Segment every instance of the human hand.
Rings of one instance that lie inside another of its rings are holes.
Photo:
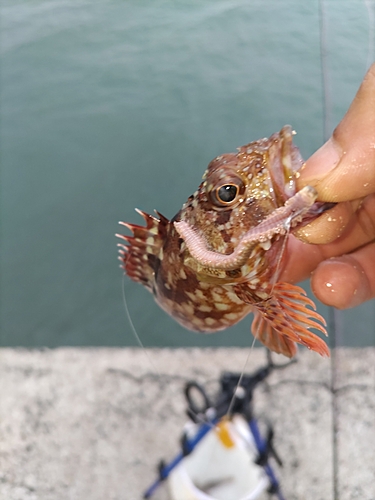
[[[282,277],[285,281],[295,282],[311,277],[312,290],[319,300],[326,304],[342,309],[356,306],[367,300],[375,297],[375,64],[373,64],[366,75],[348,111],[327,142],[307,160],[298,180],[298,189],[308,185],[313,186],[318,190],[318,201],[337,202],[336,206],[325,213],[312,223],[300,229],[295,235],[303,241],[293,237],[289,238],[287,264]],[[307,245],[302,241],[314,244]]]

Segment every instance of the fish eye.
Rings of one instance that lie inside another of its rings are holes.
[[[237,185],[233,184],[225,184],[218,188],[217,188],[215,193],[217,199],[220,203],[227,204],[231,203],[236,197],[239,191],[239,187]]]
[[[240,194],[243,194],[245,190],[245,186],[241,177],[236,172],[226,172],[222,169],[214,171],[208,179],[206,185],[207,193],[212,204],[220,209],[225,209],[231,207],[239,202],[241,198]]]

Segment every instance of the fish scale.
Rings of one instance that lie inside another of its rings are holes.
[[[293,132],[290,126],[285,126],[271,137],[254,141],[238,149],[237,153],[228,153],[217,157],[208,165],[199,188],[187,201],[173,219],[169,220],[156,211],[157,217],[138,211],[145,221],[145,226],[121,223],[132,232],[132,236],[118,235],[122,240],[119,258],[124,270],[129,277],[147,288],[161,307],[187,329],[208,333],[224,329],[236,323],[253,311],[254,316],[252,334],[271,350],[291,357],[296,354],[296,342],[323,355],[330,355],[326,343],[309,329],[314,329],[326,335],[324,318],[316,312],[314,303],[306,297],[302,288],[279,281],[286,239],[291,231],[315,219],[333,205],[316,201],[317,192],[308,186],[297,192],[295,175],[304,163],[297,148],[292,141]]]

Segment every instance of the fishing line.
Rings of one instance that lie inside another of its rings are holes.
[[[249,358],[254,346],[255,341],[254,337],[254,341],[247,355],[246,360],[241,373],[237,384],[235,389],[226,414],[227,418],[231,414],[236,398],[237,398],[238,390],[240,386],[243,379]]]
[[[364,0],[364,2],[368,12],[369,29],[368,42],[368,54],[366,68],[367,70],[375,59],[375,32],[374,28],[375,22],[375,0]]]
[[[339,432],[339,411],[338,402],[336,396],[336,391],[338,383],[339,365],[339,358],[337,349],[342,343],[342,331],[341,312],[331,306],[329,309],[329,319],[330,329],[333,333],[332,342],[331,367],[332,416],[333,477],[333,494],[334,498],[338,498],[339,492],[339,442],[338,438]],[[324,0],[319,0],[320,42],[322,87],[323,91],[322,99],[323,113],[323,119],[324,141],[328,140],[331,134],[332,128],[332,104],[329,81],[329,74],[327,62],[328,55],[327,46],[327,40],[326,13]],[[368,47],[368,52],[366,68],[368,68],[375,58],[374,31],[375,14],[374,13],[375,2],[370,0],[364,0],[368,13],[369,24]]]
[[[230,416],[232,410],[235,403],[236,397],[237,399],[238,390],[244,377],[247,365],[249,361],[250,356],[255,347],[255,343],[257,339],[259,331],[260,326],[260,322],[257,327],[257,331],[256,332],[253,336],[253,340],[249,350],[248,351],[245,363],[244,364],[239,379],[233,392],[233,395],[230,402],[226,415],[226,417]]]
[[[338,325],[338,311],[330,306],[329,311],[329,324],[333,333],[331,355],[331,388],[332,428],[333,480],[333,494],[334,498],[339,498],[339,476],[338,463],[339,459],[338,452],[338,434],[339,428],[338,415],[339,411],[335,395],[338,366],[338,362],[336,352],[338,345],[339,336]],[[327,64],[327,49],[326,16],[324,0],[319,0],[319,15],[320,53],[322,88],[323,126],[323,139],[325,143],[330,138],[332,118],[331,114],[332,110],[332,105]]]
[[[253,340],[247,355],[247,357],[239,378],[238,382],[235,389],[227,412],[227,416],[229,416],[232,410],[237,396],[238,390],[240,386],[246,370],[247,365],[249,361],[250,355],[254,349],[256,340],[258,340],[258,336],[261,325],[260,321],[257,326],[257,330],[253,335]],[[287,228],[287,232],[283,239],[282,245],[275,272],[271,290],[271,296],[277,280],[279,270],[284,253],[286,248],[287,240],[289,235],[290,229],[290,221],[286,221]]]
[[[247,364],[248,364],[251,352],[254,350],[256,340],[258,340],[258,336],[261,325],[260,321],[257,326],[257,330],[253,335],[253,341],[248,352],[247,357],[234,392],[227,412],[227,416],[229,416],[234,405],[237,396],[238,390],[240,386],[246,370]],[[283,239],[281,248],[276,267],[272,280],[271,295],[272,295],[275,285],[277,281],[280,268],[281,264],[286,248],[288,238],[290,233],[291,221],[291,216],[289,216],[285,223],[286,234],[283,235]]]
[[[368,12],[369,28],[368,54],[366,69],[367,71],[370,66],[375,60],[375,0],[364,0]],[[374,344],[375,342],[375,336],[374,338]]]
[[[337,349],[342,343],[342,331],[341,312],[331,306],[329,309],[329,321],[330,329],[333,333],[332,342],[331,365],[332,418],[333,474],[333,492],[334,498],[338,498],[339,490],[339,473],[338,466],[339,458],[338,453],[339,443],[338,439],[339,423],[339,410],[337,400],[335,396],[338,383],[339,362]],[[319,0],[320,43],[320,52],[322,87],[323,127],[324,134],[323,138],[325,142],[329,139],[332,129],[332,104],[329,81],[327,41],[326,13],[324,0]],[[368,30],[368,51],[366,69],[367,70],[375,58],[375,32],[374,28],[375,20],[375,0],[363,0],[367,9],[369,25]]]
[[[125,312],[128,321],[133,335],[148,361],[160,380],[162,378],[162,374],[156,366],[143,343],[138,333],[132,320],[128,306],[125,290],[125,278],[126,274],[123,272],[122,281],[122,295]],[[192,410],[189,410],[190,414],[194,416],[196,420],[203,424],[207,424],[213,429],[217,429],[218,427],[203,416],[203,415],[196,413]]]
[[[133,322],[129,310],[125,290],[125,273],[123,273],[122,280],[122,292],[123,302],[127,319],[129,323],[132,333],[138,344],[142,349],[151,366],[157,374],[159,378],[161,378],[161,374],[153,362],[147,350],[142,342]]]
[[[290,233],[290,227],[291,223],[290,216],[285,223],[286,227],[287,225],[286,231],[287,231],[283,238],[282,246],[280,252],[272,282],[271,294],[272,294],[279,277],[279,273],[282,260],[284,256],[284,253],[286,249],[287,243]]]
[[[125,272],[122,277],[122,292],[123,302],[127,319],[129,323],[132,332],[137,342],[142,349],[148,361],[153,369],[160,379],[162,378],[162,375],[154,363],[152,359],[144,345],[138,333],[132,320],[128,306],[125,290]],[[210,424],[199,414],[194,414],[195,419],[202,421],[200,422]],[[216,427],[213,424],[212,427]],[[195,412],[191,411],[192,414]]]
[[[240,386],[246,370],[247,364],[248,364],[251,352],[255,349],[255,343],[258,338],[258,334],[261,326],[261,322],[259,322],[257,326],[257,330],[253,336],[253,341],[248,352],[247,357],[242,370],[237,384],[235,389],[229,406],[227,412],[227,416],[229,416],[232,410],[237,396],[238,390]],[[273,280],[271,291],[271,296],[274,289],[274,287],[277,281],[280,268],[281,264],[286,248],[287,242],[290,232],[291,220],[290,216],[285,223],[286,234],[283,236],[283,240],[274,275]]]
[[[332,108],[327,63],[327,44],[326,21],[326,17],[324,0],[319,0],[319,31],[320,39],[319,37],[320,56],[322,87],[323,134],[323,140],[326,141],[329,139],[331,133],[332,115],[331,117]]]

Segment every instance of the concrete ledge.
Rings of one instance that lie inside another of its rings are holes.
[[[0,349],[1,391],[0,424],[0,498],[6,500],[114,499],[138,500],[155,477],[155,467],[160,458],[170,459],[177,453],[179,438],[186,419],[182,389],[186,380],[197,379],[215,393],[220,372],[224,370],[242,371],[249,350],[239,349],[64,349],[36,351]],[[284,371],[276,372],[256,391],[255,410],[258,415],[265,415],[274,425],[277,450],[284,461],[283,469],[277,470],[286,500],[375,500],[375,349],[342,349],[335,351],[335,391],[331,390],[331,362],[307,351],[302,352],[298,363]],[[265,363],[264,350],[252,350],[245,371],[251,372]],[[167,499],[167,493],[161,489],[155,499]]]

